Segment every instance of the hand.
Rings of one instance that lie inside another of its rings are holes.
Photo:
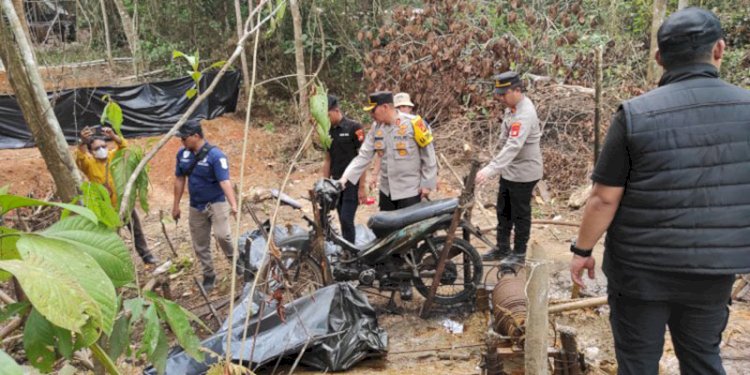
[[[570,266],[571,278],[574,283],[579,286],[583,289],[586,289],[582,278],[582,274],[584,269],[588,270],[588,275],[589,279],[594,279],[595,275],[595,266],[596,262],[593,256],[587,257],[582,257],[575,254],[571,260]]]
[[[484,172],[480,170],[481,171],[477,172],[475,179],[475,183],[476,185],[480,185],[484,184],[487,180],[487,176]]]
[[[103,127],[102,130],[103,134],[109,138],[114,139],[115,135],[115,134],[112,128],[108,127]]]
[[[172,218],[176,221],[180,219],[181,213],[179,206],[175,206],[172,210]]]
[[[428,198],[431,191],[429,188],[420,188],[420,197],[421,199]]]
[[[89,127],[84,127],[81,132],[80,134],[81,138],[84,143],[88,143],[88,142],[93,135],[93,130]]]
[[[237,218],[238,210],[237,206],[235,204],[234,206],[230,206],[232,207],[230,208],[232,216],[236,219]]]
[[[367,192],[365,188],[362,183],[362,185],[360,185],[358,191],[358,195],[359,203],[361,204],[365,204],[367,201]]]
[[[343,177],[337,181],[342,192],[345,189],[348,181],[346,178]]]
[[[376,178],[371,178],[368,184],[368,189],[369,187],[370,191],[374,191],[377,189],[378,185],[378,179]]]

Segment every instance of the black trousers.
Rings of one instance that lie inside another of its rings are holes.
[[[681,303],[661,301],[648,301],[627,297],[620,294],[610,294],[608,299],[610,307],[610,321],[615,342],[615,347],[618,366],[618,375],[657,375],[659,371],[659,361],[663,353],[665,328],[669,327],[675,352],[680,364],[681,375],[725,375],[719,354],[719,348],[722,333],[726,326],[729,314],[728,301],[718,302],[703,301],[688,303]]]
[[[386,196],[381,190],[379,193],[379,205],[380,211],[392,211],[408,207],[416,204],[421,202],[421,196],[417,195],[413,197],[396,200],[392,200],[387,194]]]
[[[129,233],[132,229],[133,239],[137,253],[141,256],[141,258],[151,255],[145,236],[141,223],[139,216],[134,209],[131,215],[131,219],[127,225],[128,231]]]
[[[510,241],[511,231],[515,229],[514,253],[525,253],[530,235],[531,221],[531,195],[537,181],[527,182],[515,182],[506,180],[501,178],[500,180],[496,210],[498,223],[497,230],[497,245],[499,249],[504,250],[510,249]]]
[[[337,208],[342,235],[347,241],[353,244],[355,243],[356,235],[354,221],[358,204],[358,195],[359,185],[348,183],[342,193]]]

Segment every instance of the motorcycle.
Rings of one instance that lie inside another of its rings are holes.
[[[321,223],[320,227],[327,247],[326,255],[313,254],[313,242],[316,237],[316,223],[303,213],[303,219],[308,222],[311,228],[307,233],[290,236],[279,242],[283,262],[287,266],[291,284],[322,285],[334,281],[358,281],[360,286],[373,287],[377,284],[378,290],[395,292],[414,286],[421,295],[427,296],[435,275],[438,261],[447,236],[439,233],[448,228],[459,201],[455,198],[424,202],[400,210],[378,213],[369,218],[368,226],[375,236],[370,242],[359,244],[353,244],[344,239],[331,225],[330,212],[336,208],[341,191],[338,181],[325,179],[314,184],[313,194],[320,211]],[[451,305],[473,300],[483,274],[482,260],[476,249],[467,241],[460,238],[454,238],[434,299],[436,304]],[[281,202],[291,207],[301,210],[301,205],[289,197],[282,196]]]

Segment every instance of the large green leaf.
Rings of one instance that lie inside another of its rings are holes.
[[[144,311],[143,307],[146,301],[141,298],[138,297],[123,301],[123,306],[124,310],[129,311],[131,314],[130,318],[131,326],[141,319]]]
[[[130,177],[143,157],[144,153],[143,148],[131,146],[125,149],[118,150],[113,158],[111,169],[116,188],[115,189],[118,193],[118,200],[120,206],[122,203],[122,194]],[[138,199],[143,209],[148,212],[148,200],[147,202],[149,178],[148,177],[148,166],[137,176],[128,206],[128,212],[132,212]]]
[[[95,325],[102,328],[107,335],[111,333],[117,311],[117,296],[112,282],[96,261],[88,254],[77,249],[75,245],[63,240],[55,238],[50,238],[35,234],[25,234],[19,239],[17,246],[21,256],[25,259],[32,255],[41,256],[61,269],[76,280],[79,284],[97,304],[100,312],[99,316],[93,316]]]
[[[0,196],[0,216],[14,209],[22,207],[51,206],[61,207],[62,208],[73,212],[84,217],[96,224],[97,220],[96,215],[88,209],[84,207],[72,204],[53,202],[47,202],[30,198],[13,195],[5,194]]]
[[[179,305],[171,301],[161,298],[156,298],[156,301],[160,307],[172,332],[176,335],[179,343],[190,356],[199,361],[203,361],[204,353],[200,351],[200,341],[190,324],[190,315]]]
[[[122,137],[121,128],[123,121],[123,115],[122,110],[118,103],[111,99],[111,97],[106,97],[107,104],[103,110],[101,117],[102,124],[109,122],[112,127],[119,136]]]
[[[160,325],[160,321],[158,317],[156,305],[152,304],[146,311],[144,315],[144,331],[141,349],[140,348],[139,353],[146,353],[150,358],[153,354],[158,346],[158,341],[161,328]]]
[[[23,375],[23,368],[17,364],[15,360],[2,350],[0,350],[0,373],[3,375]]]
[[[18,280],[34,308],[51,322],[56,325],[74,332],[82,332],[83,327],[91,317],[101,320],[101,311],[93,300],[73,277],[54,264],[35,254],[31,254],[22,260],[12,260],[0,261],[0,268],[12,273]]]
[[[331,124],[330,123],[330,119],[328,115],[328,104],[327,93],[325,87],[317,84],[315,94],[310,97],[310,111],[317,124],[317,131],[322,145],[325,150],[329,150],[331,143],[331,139],[329,133]]]
[[[54,326],[52,327],[56,340],[56,346],[58,353],[67,359],[72,359],[73,354],[75,349],[74,339],[70,331],[64,329],[59,327]]]
[[[5,321],[16,315],[21,316],[27,312],[31,305],[26,301],[22,301],[7,305],[0,309],[0,323]]]
[[[55,350],[56,343],[55,340],[55,331],[53,325],[46,319],[34,308],[29,316],[25,325],[23,339],[23,343],[27,358],[32,365],[43,372],[50,372],[57,358]]]
[[[158,336],[157,345],[153,353],[149,358],[154,367],[160,375],[165,373],[169,349],[167,337],[163,330],[159,328]]]
[[[126,314],[121,314],[115,322],[112,333],[109,338],[108,348],[107,353],[109,357],[115,361],[126,351],[130,342],[130,323]]]
[[[81,195],[84,206],[94,212],[100,222],[110,228],[116,228],[121,226],[122,224],[118,215],[115,209],[112,205],[112,201],[106,188],[100,184],[88,182],[84,182],[81,186],[82,195]]]
[[[121,238],[114,232],[104,227],[85,220],[79,217],[72,217],[60,221],[38,234],[48,238],[63,240],[73,245],[79,250],[88,254],[95,260],[111,280],[116,288],[127,284],[134,280],[134,267],[128,250]]]
[[[16,245],[19,236],[15,235],[19,233],[19,231],[10,228],[0,226],[0,260],[5,260],[20,259]],[[7,272],[0,270],[0,282],[9,280],[12,276]]]

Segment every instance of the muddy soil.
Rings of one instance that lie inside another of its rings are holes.
[[[389,354],[384,358],[367,359],[346,373],[351,374],[480,374],[481,345],[488,325],[488,313],[465,310],[440,311],[427,320],[419,318],[418,313],[423,300],[416,292],[412,302],[400,302],[400,314],[386,312],[387,294],[368,293],[369,300],[379,312],[379,321],[389,334]],[[250,131],[250,142],[246,155],[244,190],[278,188],[299,138],[297,131],[278,125],[275,132],[264,131],[259,124],[268,123],[260,119]],[[590,374],[613,374],[616,370],[611,333],[608,322],[608,306],[571,312],[551,316],[552,325],[567,325],[577,328],[580,347],[591,365]],[[145,216],[144,225],[151,248],[163,260],[173,258],[161,230],[159,211],[169,212],[171,208],[174,161],[180,142],[173,138],[150,164],[151,189],[150,193],[151,211]],[[37,149],[0,150],[0,186],[9,184],[12,193],[44,198],[52,191],[52,183]],[[571,285],[567,269],[569,240],[576,235],[576,227],[548,225],[534,225],[531,239],[546,248],[552,267],[550,298],[554,301],[569,299]],[[200,277],[200,270],[193,255],[186,220],[167,224],[168,231],[178,253],[177,261],[188,265],[184,270],[171,276],[171,294],[180,304],[198,312],[205,311],[204,303],[193,282],[193,276]],[[750,303],[737,301],[731,307],[731,314],[722,345],[722,354],[728,374],[746,374],[750,363]],[[238,182],[242,152],[243,124],[240,119],[228,115],[205,123],[204,128],[208,140],[222,148],[229,157],[233,182]],[[287,193],[309,206],[308,191],[319,175],[320,157],[314,153],[292,173]],[[561,221],[578,221],[580,213],[556,203],[536,201],[534,210],[535,218],[548,219],[558,216]],[[216,250],[214,254],[219,276],[218,286],[211,294],[211,300],[221,301],[229,295],[229,262]],[[440,171],[440,190],[435,194],[435,198],[459,195],[458,185],[446,167]],[[678,374],[678,366],[671,344],[668,339],[661,363],[662,374]],[[587,296],[605,295],[606,281],[600,269],[583,294]],[[303,224],[297,212],[282,207],[279,222]],[[482,228],[494,225],[494,218],[475,209],[474,222]],[[462,323],[464,331],[460,334],[451,333],[442,325],[446,318]],[[361,206],[357,216],[357,223],[365,223],[377,206]],[[505,370],[515,374],[522,374],[522,360],[506,362]],[[256,205],[262,221],[272,213],[270,201]],[[142,281],[147,277],[152,268],[146,267],[134,256]],[[485,265],[488,283],[492,283],[496,270],[491,263]],[[130,140],[132,145],[147,146],[156,139],[145,138]],[[241,225],[242,232],[254,228],[248,216],[244,214]],[[481,193],[482,197],[493,197],[496,187],[486,186]],[[211,328],[218,327],[211,316],[202,316]],[[182,197],[182,211],[187,212],[189,199]],[[300,367],[296,374],[318,374]],[[278,373],[289,372],[289,364],[283,364]],[[487,251],[486,246],[474,241],[480,252]],[[601,243],[595,252],[600,259]],[[209,336],[208,332],[198,331],[202,337]],[[271,374],[271,368],[258,373]],[[226,317],[227,307],[219,310]],[[136,368],[142,368],[145,363],[136,363]],[[555,339],[550,334],[550,345]]]

